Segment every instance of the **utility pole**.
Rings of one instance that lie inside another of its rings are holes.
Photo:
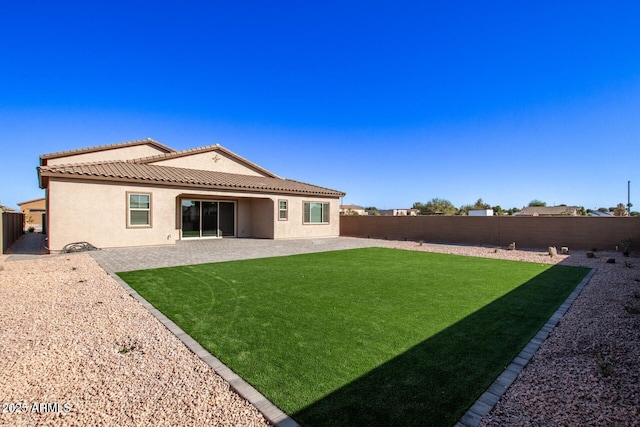
[[[632,204],[631,206],[630,197],[630,179],[628,182],[628,195],[627,212],[627,216],[630,216],[631,210]]]

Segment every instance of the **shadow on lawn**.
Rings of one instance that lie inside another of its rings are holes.
[[[400,425],[405,426],[450,426],[456,423],[464,413],[504,369],[545,323],[586,274],[587,270],[557,265],[448,328],[321,399],[291,415],[297,421],[305,427],[318,426]],[[573,273],[565,269],[576,269]]]

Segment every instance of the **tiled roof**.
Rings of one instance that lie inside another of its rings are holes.
[[[170,159],[193,155],[207,152],[218,151],[237,160],[245,165],[254,169],[262,174],[277,178],[277,175],[234,153],[217,144],[216,145],[212,145],[178,151],[174,151],[169,153],[156,155],[137,159],[130,160],[128,162],[148,164]]]
[[[49,159],[63,157],[80,154],[109,150],[115,148],[120,148],[141,145],[151,145],[170,154],[176,151],[150,138],[142,140],[138,140],[119,143],[96,146],[86,148],[63,151],[46,154],[40,156],[40,164],[44,165],[44,160]]]
[[[200,170],[118,161],[66,164],[47,166],[39,166],[38,171],[41,182],[41,188],[46,188],[46,181],[51,177],[79,179],[104,180],[108,181],[138,183],[151,183],[157,185],[178,186],[234,191],[290,194],[303,194],[334,197],[341,197],[345,194],[339,191],[287,179],[244,175],[221,172]]]

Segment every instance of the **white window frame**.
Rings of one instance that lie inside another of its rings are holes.
[[[283,221],[287,221],[288,219],[288,200],[284,199],[280,199],[279,201],[278,199],[278,220]],[[282,206],[283,202],[284,204],[284,209]]]
[[[328,224],[330,223],[330,214],[329,216],[330,208],[330,203],[326,202],[314,201],[303,201],[303,224],[307,225]],[[321,205],[321,221],[311,221],[311,205]]]
[[[152,193],[132,192],[126,192],[127,204],[127,217],[126,222],[127,228],[152,228]],[[148,212],[148,222],[145,224],[131,224],[131,216],[132,212]],[[131,196],[144,196],[148,197],[148,208],[132,207],[131,205]]]

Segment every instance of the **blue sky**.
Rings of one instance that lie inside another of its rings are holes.
[[[35,172],[40,154],[151,137],[177,150],[218,143],[283,177],[345,191],[344,203],[396,209],[439,197],[460,206],[480,199],[503,208],[522,207],[535,198],[553,204],[583,205],[587,208],[608,207],[627,202],[627,181],[631,181],[631,201],[640,209],[640,2],[462,2],[205,1],[201,2],[125,1],[97,2],[71,1],[0,2],[0,204],[16,207],[16,203],[43,196]]]

